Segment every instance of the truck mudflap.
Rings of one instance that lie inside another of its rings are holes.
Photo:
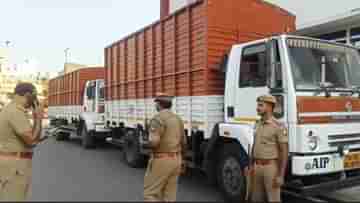
[[[360,186],[360,176],[355,176],[357,177],[351,177],[343,179],[321,183],[313,185],[308,186],[288,185],[284,186],[284,188],[285,192],[290,193],[297,193],[298,195],[311,197],[309,196],[320,196],[324,194],[325,193],[333,192],[338,190],[350,188],[358,186]]]

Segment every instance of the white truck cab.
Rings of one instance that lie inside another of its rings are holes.
[[[82,137],[82,144],[84,148],[91,148],[95,146],[98,139],[102,139],[105,140],[110,130],[105,128],[105,114],[104,80],[100,79],[96,80],[90,80],[85,82],[84,92],[82,96],[82,106],[70,106],[60,107],[63,115],[70,115],[65,118],[57,118],[57,120],[52,122],[55,126],[55,129],[57,140],[65,140],[69,138],[71,134],[75,134]]]
[[[84,97],[83,107],[83,111],[80,115],[80,117],[86,124],[86,126],[88,130],[92,130],[98,132],[109,131],[104,129],[104,125],[105,119],[104,115],[105,111],[105,98],[104,91],[105,93],[104,86],[104,80],[95,80],[93,81],[87,81],[84,92],[83,99]]]
[[[334,177],[332,180],[343,180],[342,187],[346,186],[346,177],[351,175],[360,170],[360,58],[356,48],[351,46],[316,39],[286,35],[274,37],[233,46],[227,60],[226,71],[226,83],[224,105],[225,114],[224,123],[219,124],[219,136],[226,140],[234,140],[241,145],[242,152],[250,152],[254,141],[254,124],[259,118],[256,112],[256,98],[263,94],[273,94],[278,101],[275,112],[276,117],[287,127],[289,139],[289,166],[288,181],[298,178],[302,181],[304,185],[324,183],[324,178]],[[227,191],[230,195],[232,191]]]

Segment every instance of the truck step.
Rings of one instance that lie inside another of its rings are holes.
[[[122,147],[124,143],[124,140],[122,139],[115,139],[111,137],[107,137],[109,138],[106,138],[106,142],[116,146]]]

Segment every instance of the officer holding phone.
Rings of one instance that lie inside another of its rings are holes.
[[[14,93],[14,97],[11,103],[4,107],[0,114],[0,187],[0,201],[22,201],[26,200],[30,185],[31,185],[32,163],[33,148],[46,138],[41,138],[43,111],[43,107],[37,102],[37,94],[35,86],[30,83],[19,83],[16,87]],[[32,110],[33,114],[33,126],[28,118],[28,110]]]

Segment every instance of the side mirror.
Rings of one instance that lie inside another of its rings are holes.
[[[281,95],[277,96],[275,96],[277,101],[277,105],[275,106],[273,114],[276,119],[281,119],[284,115],[284,97]]]
[[[271,89],[282,89],[282,78],[281,74],[282,74],[281,70],[282,70],[280,61],[276,61],[279,59],[278,52],[277,40],[275,39],[270,39],[266,44],[266,60],[267,86]]]

